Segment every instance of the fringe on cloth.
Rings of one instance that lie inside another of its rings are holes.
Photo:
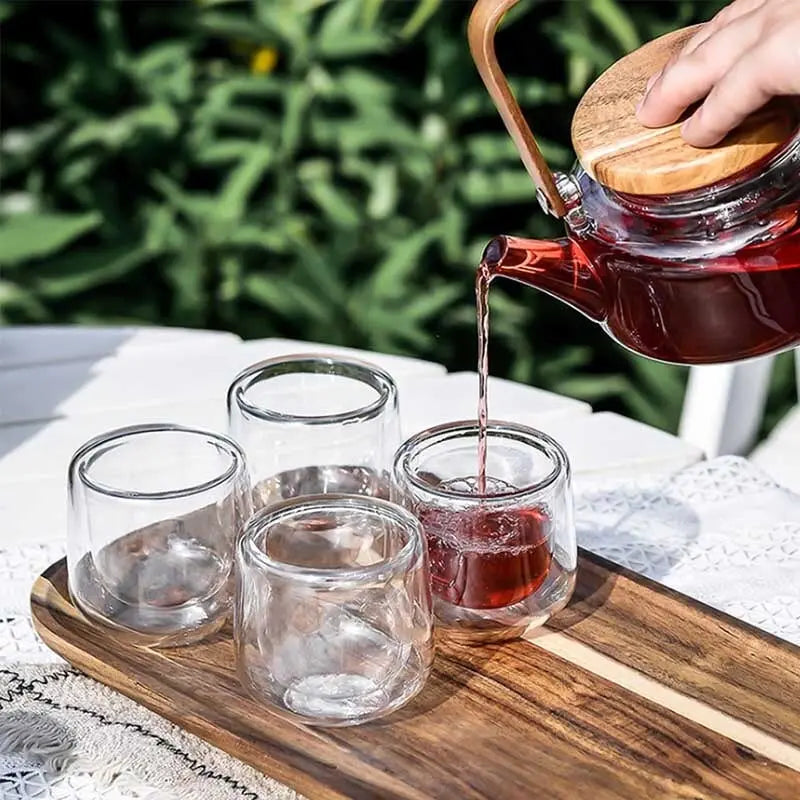
[[[50,780],[55,780],[68,766],[72,774],[86,774],[100,788],[113,788],[134,800],[196,800],[195,789],[177,792],[148,786],[134,775],[126,771],[128,759],[104,762],[74,756],[75,744],[70,734],[49,716],[25,712],[11,712],[0,718],[0,755],[17,756],[33,768],[37,768]],[[14,771],[21,770],[18,765]]]

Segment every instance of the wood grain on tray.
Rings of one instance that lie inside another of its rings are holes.
[[[79,668],[231,754],[313,798],[487,798],[614,798],[800,798],[800,651],[592,556],[582,555],[574,602],[544,631],[530,634],[538,646],[525,640],[474,648],[439,641],[433,673],[423,692],[409,706],[385,720],[354,728],[310,730],[277,716],[247,697],[237,681],[229,632],[192,647],[158,650],[123,645],[103,628],[86,620],[69,601],[64,562],[54,565],[35,583],[32,600],[34,623],[47,644]]]

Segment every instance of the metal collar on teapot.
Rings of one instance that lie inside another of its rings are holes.
[[[692,147],[681,138],[680,121],[656,130],[642,126],[636,116],[636,106],[643,95],[648,78],[666,64],[697,28],[674,31],[647,44],[615,63],[592,84],[579,103],[572,122],[572,144],[585,173],[604,187],[623,194],[643,196],[662,196],[684,193],[724,181],[775,155],[797,132],[796,106],[786,99],[777,99],[749,118],[716,147],[704,149]],[[546,213],[566,218],[572,227],[580,224],[581,190],[573,177],[551,172],[499,66],[494,47],[495,32],[504,15],[519,0],[477,0],[469,22],[469,42],[475,64],[537,188],[537,197]]]

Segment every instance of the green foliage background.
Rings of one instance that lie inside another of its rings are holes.
[[[2,189],[0,199],[0,322],[150,323],[228,329],[247,337],[291,336],[420,356],[445,362],[450,368],[475,369],[473,273],[488,237],[500,232],[545,236],[559,232],[535,204],[533,188],[471,63],[464,32],[471,4],[465,0],[197,0],[193,2],[2,2]],[[570,167],[569,122],[576,100],[592,80],[619,56],[662,32],[712,16],[720,2],[520,1],[499,35],[501,59],[551,165]],[[606,339],[599,329],[554,300],[514,284],[493,289],[492,372],[560,391],[673,430],[679,414],[686,372],[632,356]],[[788,387],[791,377],[784,363],[778,379]]]

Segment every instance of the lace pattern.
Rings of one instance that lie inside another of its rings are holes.
[[[743,458],[723,457],[688,468],[666,480],[647,478],[615,485],[602,484],[584,485],[575,500],[579,543],[585,548],[770,633],[800,645],[800,497],[781,487]]]

